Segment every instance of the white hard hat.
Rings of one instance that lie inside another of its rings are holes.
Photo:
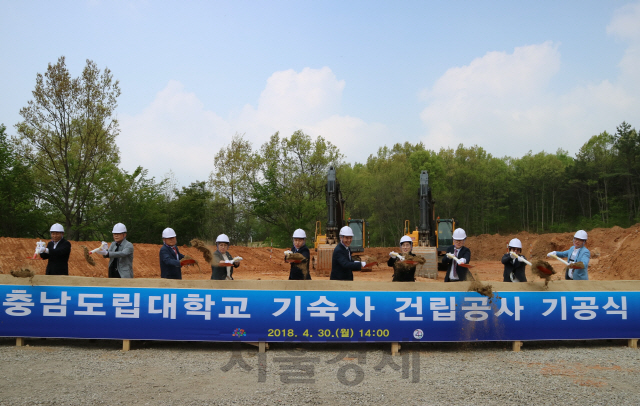
[[[176,235],[175,231],[171,228],[165,228],[162,233],[162,238],[171,238],[176,237]]]
[[[353,231],[349,226],[345,226],[341,228],[339,234],[341,236],[349,236],[353,237],[354,235]]]
[[[300,229],[296,229],[294,232],[292,237],[295,238],[305,238],[306,240],[306,234],[304,230]]]
[[[522,249],[522,244],[520,240],[516,238],[515,238],[511,240],[508,245],[509,247],[518,248]]]
[[[58,223],[56,223],[52,225],[50,229],[50,232],[60,232],[64,233],[64,229],[62,225]]]
[[[580,230],[575,233],[574,238],[577,238],[583,240],[587,240],[587,232],[583,230]]]
[[[127,232],[126,226],[122,223],[118,223],[114,225],[112,233],[114,234],[125,233]]]
[[[229,239],[227,235],[225,234],[220,234],[216,239],[216,243],[224,242],[225,243],[229,244]]]
[[[407,235],[404,235],[400,240],[400,245],[401,245],[405,242],[410,242],[413,246],[413,241],[411,237]]]
[[[461,228],[458,228],[454,230],[453,235],[453,240],[463,240],[467,238],[467,236],[465,230]]]

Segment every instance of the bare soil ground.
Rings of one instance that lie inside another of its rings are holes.
[[[618,227],[590,230],[587,246],[591,251],[592,257],[589,267],[589,279],[594,280],[640,280],[640,223],[627,229]],[[472,252],[471,263],[475,267],[471,270],[481,281],[501,281],[503,269],[500,259],[506,251],[508,240],[519,237],[523,244],[523,253],[529,260],[546,259],[547,252],[566,250],[571,246],[573,233],[547,234],[534,234],[522,232],[514,235],[482,235],[468,238],[466,244]],[[242,280],[287,280],[289,273],[289,264],[284,262],[283,249],[265,247],[253,248],[232,245],[229,250],[232,255],[244,257],[240,267],[234,271],[234,278]],[[1,237],[0,242],[0,273],[9,274],[11,270],[28,267],[38,275],[45,273],[46,261],[31,259],[38,239],[17,239]],[[70,276],[107,277],[108,259],[93,255],[95,266],[90,265],[84,258],[82,244],[92,250],[100,245],[99,241],[72,242],[72,251],[69,262]],[[159,244],[134,244],[134,274],[136,278],[159,278]],[[370,272],[357,272],[354,279],[365,281],[392,281],[393,269],[387,266],[388,253],[398,247],[366,248],[364,255],[374,258],[379,262]],[[183,279],[210,279],[211,269],[199,251],[191,247],[181,246],[181,252],[198,260],[200,266],[183,267]],[[563,265],[554,260],[549,260],[558,273],[553,279],[558,279],[562,276]],[[311,270],[312,279],[329,279],[328,275],[322,276]],[[527,266],[527,277],[530,281],[535,279]],[[445,272],[440,272],[437,281],[443,281]],[[437,282],[432,279],[418,278],[422,282]],[[208,246],[213,252],[216,246]],[[316,254],[312,248],[312,256]]]

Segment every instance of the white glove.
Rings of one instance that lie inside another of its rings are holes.
[[[514,252],[512,251],[509,252],[511,253],[509,253],[511,257],[511,258],[516,259],[520,257]]]
[[[389,253],[389,256],[394,258],[398,258],[397,257],[399,254],[394,251],[393,251]]]
[[[457,261],[459,265],[462,264],[466,264],[466,259],[464,258],[462,258]]]
[[[517,259],[519,262],[524,262],[526,261],[525,258],[521,257],[523,256],[518,256]]]
[[[38,253],[41,254],[45,253],[47,249],[45,248],[47,247],[39,247],[38,249]]]
[[[454,254],[452,253],[447,253],[446,256],[451,259],[454,259],[455,261],[456,258]]]
[[[108,251],[104,249],[101,248],[95,251],[95,253],[99,255],[103,255],[102,256],[108,255]]]
[[[233,260],[226,260],[221,262],[223,262],[223,263],[231,265],[233,264]]]
[[[556,255],[556,251],[551,251],[553,252],[550,252],[546,255],[549,257]]]
[[[364,268],[366,266],[366,262],[362,262],[361,260],[361,266]]]
[[[284,255],[287,256],[293,254],[293,252],[289,250],[285,250],[287,251],[284,251]]]
[[[242,260],[243,260],[243,258],[239,256],[237,256],[232,259],[232,263],[238,262]]]
[[[103,241],[101,242],[101,246],[100,248],[105,251],[108,251],[109,248],[109,244],[107,242]]]

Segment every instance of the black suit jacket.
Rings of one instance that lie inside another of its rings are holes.
[[[330,280],[344,280],[353,281],[353,270],[360,270],[362,266],[361,262],[356,262],[350,259],[350,250],[341,243],[339,243],[334,250],[332,260],[332,268],[330,276]]]
[[[465,258],[466,264],[470,264],[470,258],[471,254],[469,249],[466,246],[461,247],[457,257],[458,259]],[[451,265],[453,260],[449,258],[445,255],[443,258],[442,263],[446,265],[446,271],[445,282],[455,282],[450,280],[450,275]],[[469,274],[469,272],[467,268],[461,266],[457,266],[456,271],[458,275],[460,281],[466,281]],[[455,248],[452,244],[447,250],[447,253],[454,253]]]
[[[176,259],[176,255],[171,247],[165,244],[164,243],[160,250],[160,260],[161,278],[170,279],[182,279],[180,260]],[[176,247],[178,258],[183,259],[184,255],[180,253],[178,247]]]
[[[71,250],[71,246],[70,242],[63,238],[58,243],[55,249],[53,241],[49,241],[47,245],[49,252],[40,254],[42,259],[49,260],[46,269],[46,275],[68,275],[68,261]]]
[[[305,273],[301,267],[306,267],[308,271],[308,266],[310,258],[310,252],[305,243],[297,252],[294,245],[291,249],[291,251],[302,255],[306,258],[300,264],[290,263],[290,271],[289,280],[305,280]],[[312,280],[311,279],[309,272],[306,272],[308,280]]]
[[[509,253],[503,255],[501,262],[504,264],[503,281],[506,282],[512,282],[510,275],[513,271],[515,277],[521,282],[527,282],[525,270],[526,264],[517,260],[514,262]]]

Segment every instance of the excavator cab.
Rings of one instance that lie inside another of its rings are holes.
[[[353,231],[354,235],[350,248],[352,252],[364,252],[364,249],[367,244],[368,240],[367,235],[368,230],[367,229],[368,223],[363,219],[348,219],[347,224]]]
[[[438,252],[445,252],[447,248],[453,244],[453,232],[455,229],[455,219],[443,219],[437,218],[437,244]]]

